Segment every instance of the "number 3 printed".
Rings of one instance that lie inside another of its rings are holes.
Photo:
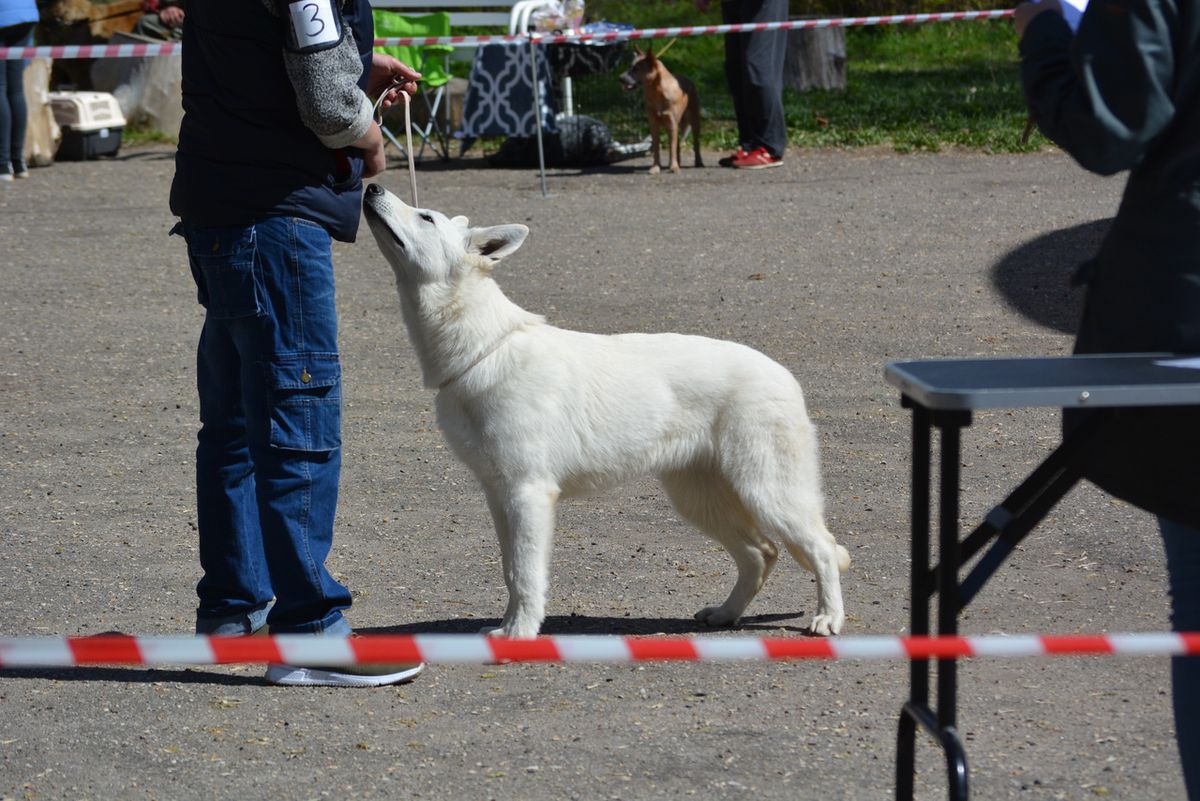
[[[306,29],[306,36],[310,38],[319,38],[324,31],[326,26],[325,21],[320,18],[321,8],[317,3],[307,3],[302,6],[304,11],[311,11],[312,15],[308,22],[314,23],[318,26],[316,30]]]
[[[296,48],[301,50],[335,43],[341,39],[341,33],[337,13],[329,0],[298,0],[289,4],[289,12],[291,20],[291,29]]]

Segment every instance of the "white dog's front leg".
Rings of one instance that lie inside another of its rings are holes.
[[[555,518],[555,508],[559,493],[558,488],[542,484],[524,485],[510,493],[489,493],[489,502],[501,550],[503,571],[509,598],[501,627],[490,633],[517,638],[531,638],[536,636],[544,619],[550,554]]]

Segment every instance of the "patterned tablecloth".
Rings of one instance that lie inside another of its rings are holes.
[[[461,135],[468,140],[483,137],[529,137],[537,134],[532,72],[530,64],[531,49],[528,45],[490,44],[478,48],[472,67],[464,107]],[[543,132],[556,133],[555,117],[558,111],[554,88],[563,77],[576,77],[610,71],[619,61],[624,51],[624,42],[537,45],[537,72],[542,108]],[[600,32],[633,27],[608,23],[594,23],[584,26],[583,32]]]

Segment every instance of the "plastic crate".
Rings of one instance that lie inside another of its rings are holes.
[[[62,130],[62,140],[56,154],[56,160],[84,160],[106,155],[114,155],[119,150],[126,121],[114,96],[110,93],[96,92],[50,92],[49,101],[56,120]]]

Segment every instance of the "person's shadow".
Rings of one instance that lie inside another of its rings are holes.
[[[1082,309],[1084,294],[1081,288],[1071,287],[1070,281],[1078,266],[1099,252],[1100,245],[1111,224],[1111,220],[1099,220],[1043,235],[1014,249],[1002,257],[991,269],[991,282],[1011,308],[1039,325],[1069,334],[1077,332]]]

